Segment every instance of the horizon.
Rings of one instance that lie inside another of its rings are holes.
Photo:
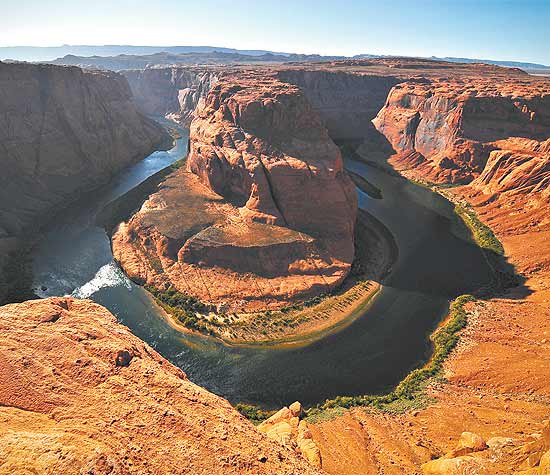
[[[325,55],[318,53],[297,53],[293,51],[283,51],[267,50],[260,48],[249,47],[245,48],[236,48],[229,46],[202,44],[174,44],[170,45],[134,44],[126,43],[114,44],[80,44],[62,43],[64,44],[46,45],[37,45],[33,44],[25,45],[0,45],[0,49],[36,48],[41,49],[68,48],[87,48],[118,47],[141,48],[207,48],[212,49],[212,52],[224,52],[220,50],[235,50],[236,53],[244,54],[248,51],[259,51],[265,54],[295,55],[305,55],[326,57],[337,56],[348,58],[353,58],[357,56],[368,55],[379,57],[401,58],[436,60],[452,59],[457,60],[463,59],[468,60],[486,61],[506,63],[523,63],[536,65],[550,68],[550,60],[548,63],[533,61],[527,61],[523,59],[506,59],[491,57],[478,57],[446,55],[442,56],[431,55],[427,56],[398,54],[377,53],[373,53],[366,51],[352,56],[348,56],[343,54]],[[157,54],[161,52],[169,53],[170,52],[161,50],[158,52],[154,52],[142,54],[132,53],[121,53],[104,56],[105,57],[112,57],[135,54],[141,56],[146,56],[150,54]],[[186,53],[173,53],[176,54],[199,54],[207,52],[198,52],[194,53],[188,52]],[[17,60],[17,58],[0,58],[1,61],[10,59]],[[66,53],[69,55],[80,56],[74,53]],[[103,56],[96,53],[95,56]]]
[[[364,54],[426,58],[445,57],[538,63],[550,66],[550,32],[546,25],[550,22],[550,3],[542,0],[508,1],[485,0],[478,2],[467,0],[461,2],[425,0],[410,2],[399,0],[387,5],[371,0],[343,0],[337,3],[328,1],[260,1],[251,5],[245,0],[217,0],[209,2],[207,7],[189,1],[163,0],[152,5],[144,0],[124,0],[113,5],[105,0],[98,0],[92,6],[81,0],[70,2],[58,0],[45,5],[37,0],[29,0],[24,3],[8,0],[3,8],[7,18],[14,17],[0,33],[0,48],[33,47],[49,48],[66,46],[211,46],[221,48],[349,57]],[[522,28],[508,28],[520,21]]]

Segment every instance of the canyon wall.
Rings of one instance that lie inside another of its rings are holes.
[[[124,167],[150,153],[161,144],[168,144],[172,142],[163,129],[136,110],[126,79],[114,73],[84,71],[78,68],[41,65],[0,63],[0,163],[2,167],[0,178],[0,260],[5,260],[8,253],[16,248],[20,237],[32,231],[70,200],[106,182]],[[0,280],[0,301],[6,296],[8,284]]]
[[[141,110],[148,115],[165,116],[185,126],[190,124],[193,112],[201,100],[205,98],[213,84],[217,81],[221,72],[206,68],[154,68],[142,70],[130,70],[121,72],[128,80],[136,101]]]
[[[67,298],[51,298],[0,307],[0,474],[31,473],[54,474],[155,474],[178,473],[311,475],[320,473],[293,451],[269,440],[227,402],[190,382],[182,371],[171,364],[117,321],[106,309],[90,301]]]
[[[482,173],[492,151],[497,150],[516,150],[530,152],[541,148],[540,143],[550,138],[550,89],[547,83],[533,79],[512,71],[507,78],[502,76],[498,82],[483,76],[460,78],[438,78],[405,82],[393,88],[385,105],[374,120],[375,126],[390,142],[396,153],[393,162],[398,168],[413,168],[425,178],[438,183],[469,183]]]
[[[322,118],[332,139],[338,141],[347,140],[360,141],[372,135],[373,129],[372,121],[383,106],[392,87],[401,82],[397,77],[389,75],[369,75],[338,71],[318,71],[302,69],[279,70],[278,76],[281,80],[298,86]]]
[[[133,279],[163,288],[172,285],[181,291],[215,304],[228,303],[232,309],[253,309],[273,305],[277,306],[323,293],[340,284],[349,272],[354,254],[353,236],[357,205],[355,188],[343,169],[342,158],[321,120],[299,88],[269,76],[252,73],[241,73],[227,76],[212,88],[206,99],[196,111],[190,132],[190,150],[187,163],[188,172],[181,170],[168,179],[160,191],[152,196],[129,222],[121,225],[113,237],[114,256]]]

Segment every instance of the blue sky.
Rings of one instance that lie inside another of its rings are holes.
[[[439,0],[342,0],[338,1],[280,0],[213,0],[146,0],[0,0],[2,15],[0,46],[79,44],[196,45],[224,46],[245,49],[265,49],[290,52],[351,55],[362,53],[432,56],[455,56],[538,62],[550,65],[550,0]]]

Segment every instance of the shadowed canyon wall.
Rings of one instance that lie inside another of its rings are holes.
[[[116,73],[84,71],[75,67],[0,63],[0,163],[3,169],[0,178],[0,259],[16,248],[20,239],[30,231],[36,231],[38,226],[69,201],[107,181],[124,167],[149,154],[161,143],[168,145],[171,141],[162,128],[138,112],[132,100],[131,92],[125,79]],[[7,282],[0,281],[0,301],[6,296]]]
[[[121,71],[127,79],[133,92],[136,102],[142,111],[149,115],[166,116],[184,125],[189,125],[191,121],[193,112],[201,99],[204,99],[221,73],[216,71],[202,68],[154,68],[152,69]]]
[[[336,141],[349,140],[360,141],[372,135],[373,129],[372,121],[384,105],[391,88],[400,82],[398,78],[391,76],[352,74],[346,72],[312,71],[296,69],[279,71],[278,76],[282,81],[297,85],[301,89],[312,105],[322,118],[332,139]]]

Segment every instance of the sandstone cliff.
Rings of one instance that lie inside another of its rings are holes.
[[[127,224],[123,224],[113,238],[114,255],[132,278],[163,288],[169,285],[211,303],[230,303],[233,309],[256,308],[271,304],[278,305],[326,292],[341,283],[350,270],[354,255],[353,234],[357,205],[355,188],[344,171],[340,152],[331,140],[318,115],[298,88],[270,77],[243,73],[225,78],[213,87],[203,104],[196,110],[190,133],[191,145],[187,166],[192,175],[183,171],[176,172]]]
[[[384,106],[374,121],[375,126],[390,142],[397,154],[392,161],[400,168],[412,168],[429,180],[441,183],[467,183],[480,176],[492,150],[515,150],[521,139],[523,149],[535,152],[543,147],[539,143],[550,138],[550,83],[541,80],[526,78],[520,74],[512,72],[496,81],[483,75],[455,78],[419,79],[402,83],[393,88]]]
[[[131,92],[125,79],[115,73],[86,71],[73,67],[0,63],[0,163],[2,167],[0,178],[0,260],[16,247],[20,237],[36,228],[71,199],[106,182],[125,166],[149,154],[160,144],[170,140],[161,127],[138,112],[132,100]],[[0,281],[0,302],[6,291],[6,284]]]
[[[191,383],[182,371],[172,365],[116,321],[115,317],[102,307],[89,301],[66,298],[55,298],[0,307],[0,474],[24,473],[57,474],[89,473],[100,474],[170,474],[181,473],[204,474],[313,474],[318,472],[292,451],[273,442],[261,434],[226,401]]]
[[[166,116],[183,125],[189,125],[192,119],[193,112],[201,100],[205,98],[213,84],[217,81],[222,72],[211,68],[154,68],[142,70],[130,70],[121,72],[127,79],[131,88],[137,104],[144,113],[151,115]]]

